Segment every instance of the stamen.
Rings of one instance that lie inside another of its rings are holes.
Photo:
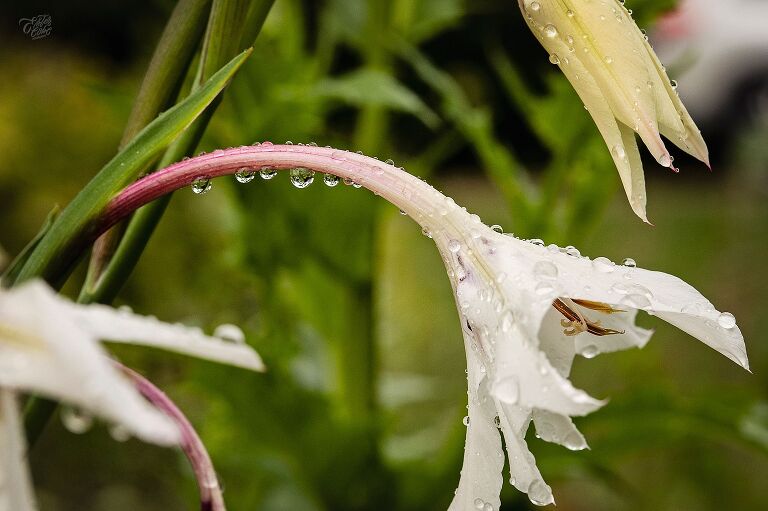
[[[610,305],[599,302],[594,302],[586,300],[578,300],[562,299],[558,298],[552,302],[553,307],[566,318],[561,320],[561,325],[564,329],[564,334],[568,336],[574,336],[585,331],[596,336],[601,336],[622,334],[626,332],[601,327],[599,321],[594,322],[585,317],[576,307],[577,304],[590,309],[609,314],[616,312],[625,312],[621,310],[612,308]],[[570,302],[571,306],[565,302]]]

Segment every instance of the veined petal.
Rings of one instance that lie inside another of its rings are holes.
[[[33,511],[37,509],[35,503],[29,476],[26,457],[26,449],[15,393],[7,389],[0,388],[0,511]]]
[[[262,371],[266,368],[257,353],[247,345],[207,336],[199,329],[178,324],[174,325],[162,322],[152,317],[148,317],[102,305],[81,305],[70,302],[58,296],[58,301],[79,324],[82,328],[90,333],[93,337],[114,342],[151,346],[248,369]]]

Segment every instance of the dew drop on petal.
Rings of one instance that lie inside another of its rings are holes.
[[[533,271],[535,276],[540,279],[545,280],[553,280],[557,279],[558,275],[558,269],[556,265],[549,261],[538,261],[534,266]]]
[[[210,178],[205,176],[200,176],[195,178],[191,185],[192,191],[196,194],[203,194],[209,191],[212,186]]]
[[[728,312],[724,312],[719,315],[717,321],[719,326],[726,329],[733,329],[736,325],[736,320],[733,314]]]
[[[581,349],[580,353],[584,358],[591,359],[596,357],[599,353],[599,349],[594,345],[589,345]]]
[[[527,241],[534,245],[540,246],[544,246],[545,244],[543,240],[539,239],[531,239]]]
[[[527,492],[529,499],[534,505],[543,506],[549,502],[551,498],[550,489],[543,481],[537,479],[532,481],[527,490]]]
[[[568,449],[574,451],[582,450],[586,447],[580,435],[574,431],[573,431],[567,435],[562,444]]]
[[[66,407],[62,409],[60,416],[62,423],[66,429],[72,433],[78,434],[82,434],[88,431],[93,426],[93,417],[90,415],[74,407]]]
[[[326,173],[323,177],[323,183],[329,187],[334,187],[338,185],[340,181],[339,177],[335,175]]]
[[[274,178],[277,174],[278,172],[275,168],[266,166],[260,169],[259,173],[261,178],[265,180],[270,180]]]
[[[565,249],[565,253],[570,256],[575,257],[581,257],[581,253],[580,252],[576,247],[572,246],[567,246]]]
[[[635,260],[631,258],[626,258],[622,261],[622,265],[624,266],[633,268],[637,266],[637,264]]]
[[[520,396],[519,384],[515,376],[510,376],[505,378],[495,385],[494,390],[500,400],[513,405],[518,403]]]
[[[540,3],[536,1],[532,1],[530,5],[530,9],[535,12],[539,11],[541,7]]]
[[[482,510],[485,504],[485,502],[480,498],[476,498],[474,501],[474,507],[479,510]]]
[[[252,169],[247,167],[244,167],[237,170],[234,175],[236,180],[240,183],[244,183],[243,184],[251,182],[256,176],[256,172]]]
[[[592,262],[593,268],[600,272],[605,273],[612,273],[615,269],[615,264],[606,257],[596,257]]]
[[[450,252],[455,253],[459,252],[461,248],[461,244],[458,240],[452,239],[451,239],[448,244],[448,249],[449,247]]]
[[[492,230],[500,234],[503,234],[504,232],[503,228],[500,225],[496,224],[495,224],[491,226],[491,228]]]
[[[488,503],[485,503],[484,507],[483,505],[483,511],[494,511],[492,504]]]
[[[558,33],[558,32],[557,28],[553,25],[549,24],[544,27],[544,32],[545,36],[549,38],[553,38],[557,37]]]
[[[109,427],[109,432],[110,435],[115,441],[120,442],[124,442],[128,441],[131,437],[130,431],[120,424],[116,424]]]
[[[629,294],[622,298],[620,302],[620,305],[638,309],[647,310],[651,308],[651,303],[647,296],[642,294],[632,293],[634,294]]]
[[[298,167],[290,170],[290,180],[293,186],[300,189],[305,188],[312,184],[314,180],[315,171],[302,167]]]
[[[240,327],[233,324],[225,323],[216,327],[213,333],[213,336],[223,340],[239,344],[245,344],[245,335]]]
[[[465,427],[468,427],[470,424],[470,419],[468,415],[463,417],[462,422]]]

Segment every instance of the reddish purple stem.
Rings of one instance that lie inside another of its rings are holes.
[[[420,223],[433,211],[435,189],[418,178],[397,167],[363,155],[337,149],[298,145],[274,145],[268,141],[258,145],[220,150],[178,162],[146,176],[125,188],[107,207],[100,219],[96,234],[101,233],[138,208],[170,192],[189,186],[198,178],[212,178],[236,173],[240,169],[258,171],[264,168],[283,170],[303,167],[319,172],[335,175],[362,185],[396,205]]]
[[[165,393],[144,377],[126,366],[115,362],[118,367],[131,379],[136,387],[147,400],[173,420],[181,432],[181,447],[193,469],[199,488],[202,511],[226,511],[220,484],[208,452],[194,428],[182,412]]]

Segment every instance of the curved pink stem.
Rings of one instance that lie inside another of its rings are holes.
[[[447,215],[447,210],[456,208],[454,203],[425,182],[400,168],[360,154],[331,148],[297,145],[274,145],[268,141],[258,145],[220,150],[178,162],[145,177],[128,186],[110,203],[101,217],[97,230],[97,234],[105,230],[138,208],[172,191],[189,186],[198,178],[212,178],[233,174],[243,168],[257,171],[265,167],[276,170],[284,170],[302,167],[319,172],[331,174],[350,180],[369,189],[397,206],[427,229],[430,217],[436,215]],[[435,207],[444,200],[445,207]]]
[[[226,511],[220,484],[208,452],[194,428],[183,413],[167,395],[146,378],[129,368],[119,363],[114,363],[131,379],[138,390],[147,400],[173,420],[179,429],[182,436],[181,447],[192,467],[199,487],[201,506],[201,511]]]

